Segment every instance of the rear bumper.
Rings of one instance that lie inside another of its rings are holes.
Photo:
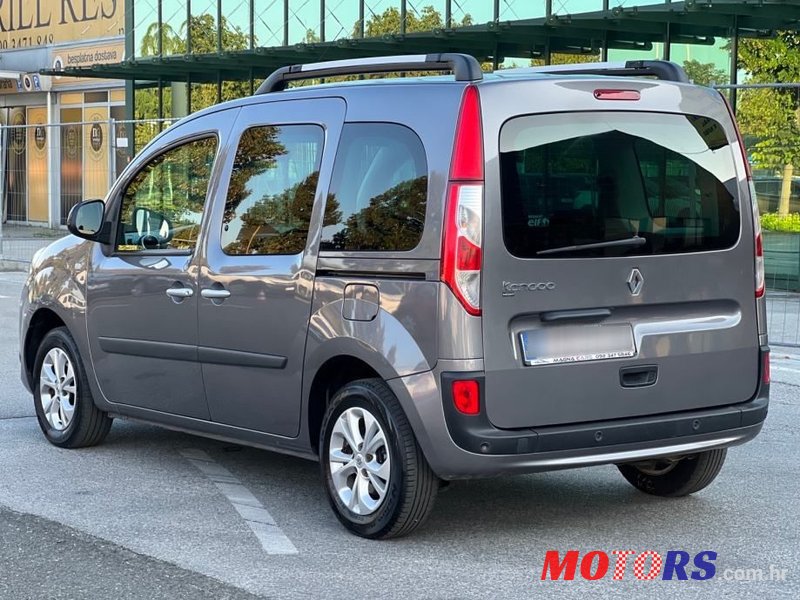
[[[389,381],[403,405],[423,450],[434,471],[444,479],[470,478],[561,469],[604,464],[627,462],[733,446],[747,442],[758,434],[767,415],[769,385],[760,385],[754,397],[748,402],[722,407],[654,416],[532,429],[500,430],[478,417],[467,417],[447,409],[453,405],[448,398],[441,398],[440,390],[447,390],[449,374],[435,371]],[[459,377],[469,377],[468,373],[460,372]]]

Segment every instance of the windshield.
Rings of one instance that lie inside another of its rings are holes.
[[[500,134],[500,153],[503,229],[506,246],[513,255],[523,258],[602,257],[682,253],[725,249],[733,246],[739,238],[740,220],[737,197],[737,177],[731,148],[721,124],[705,117],[654,113],[570,113],[519,117],[506,122]],[[605,244],[639,237],[644,242]],[[568,253],[547,251],[574,246]]]

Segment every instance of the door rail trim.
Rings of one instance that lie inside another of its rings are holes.
[[[168,342],[107,337],[98,337],[100,348],[105,352],[109,353],[203,363],[278,369],[286,368],[287,357],[275,355],[193,345]]]
[[[282,369],[286,366],[287,357],[282,356],[227,349],[199,346],[198,351],[199,361],[203,363],[258,367],[265,368]]]
[[[175,360],[198,362],[197,346],[188,344],[109,337],[98,337],[99,346],[104,352],[118,354]]]

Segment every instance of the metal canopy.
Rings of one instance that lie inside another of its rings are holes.
[[[602,48],[651,50],[653,42],[665,42],[713,45],[716,37],[731,37],[735,32],[744,37],[768,37],[778,30],[800,30],[800,6],[776,0],[709,0],[686,0],[642,7],[615,7],[608,10],[570,15],[552,15],[543,18],[495,22],[465,27],[360,39],[341,39],[329,42],[255,48],[251,50],[132,59],[121,63],[66,69],[62,71],[42,70],[42,74],[147,81],[184,81],[213,83],[223,80],[247,80],[265,77],[282,65],[394,54],[455,52],[470,53],[480,60],[507,57],[541,57],[553,52],[594,53]]]

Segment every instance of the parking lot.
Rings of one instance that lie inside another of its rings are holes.
[[[693,497],[671,500],[649,497],[631,488],[612,466],[501,479],[457,482],[442,491],[429,523],[413,536],[385,543],[354,538],[341,527],[328,506],[315,463],[195,437],[129,421],[117,421],[104,445],[75,452],[49,446],[37,427],[30,396],[19,383],[17,351],[17,306],[23,273],[0,273],[0,594],[0,598],[383,598],[473,598],[578,597],[628,598],[637,593],[654,598],[800,598],[800,504],[797,499],[800,470],[800,361],[778,349],[774,352],[771,412],[762,434],[750,444],[730,450],[724,470],[713,486]],[[629,574],[623,581],[540,581],[546,550],[610,551],[619,549],[718,553],[715,577],[707,581],[637,581]],[[257,509],[255,517],[243,515],[236,502]],[[741,581],[757,570],[762,570],[762,581]],[[783,571],[786,580],[770,579],[771,568]]]

